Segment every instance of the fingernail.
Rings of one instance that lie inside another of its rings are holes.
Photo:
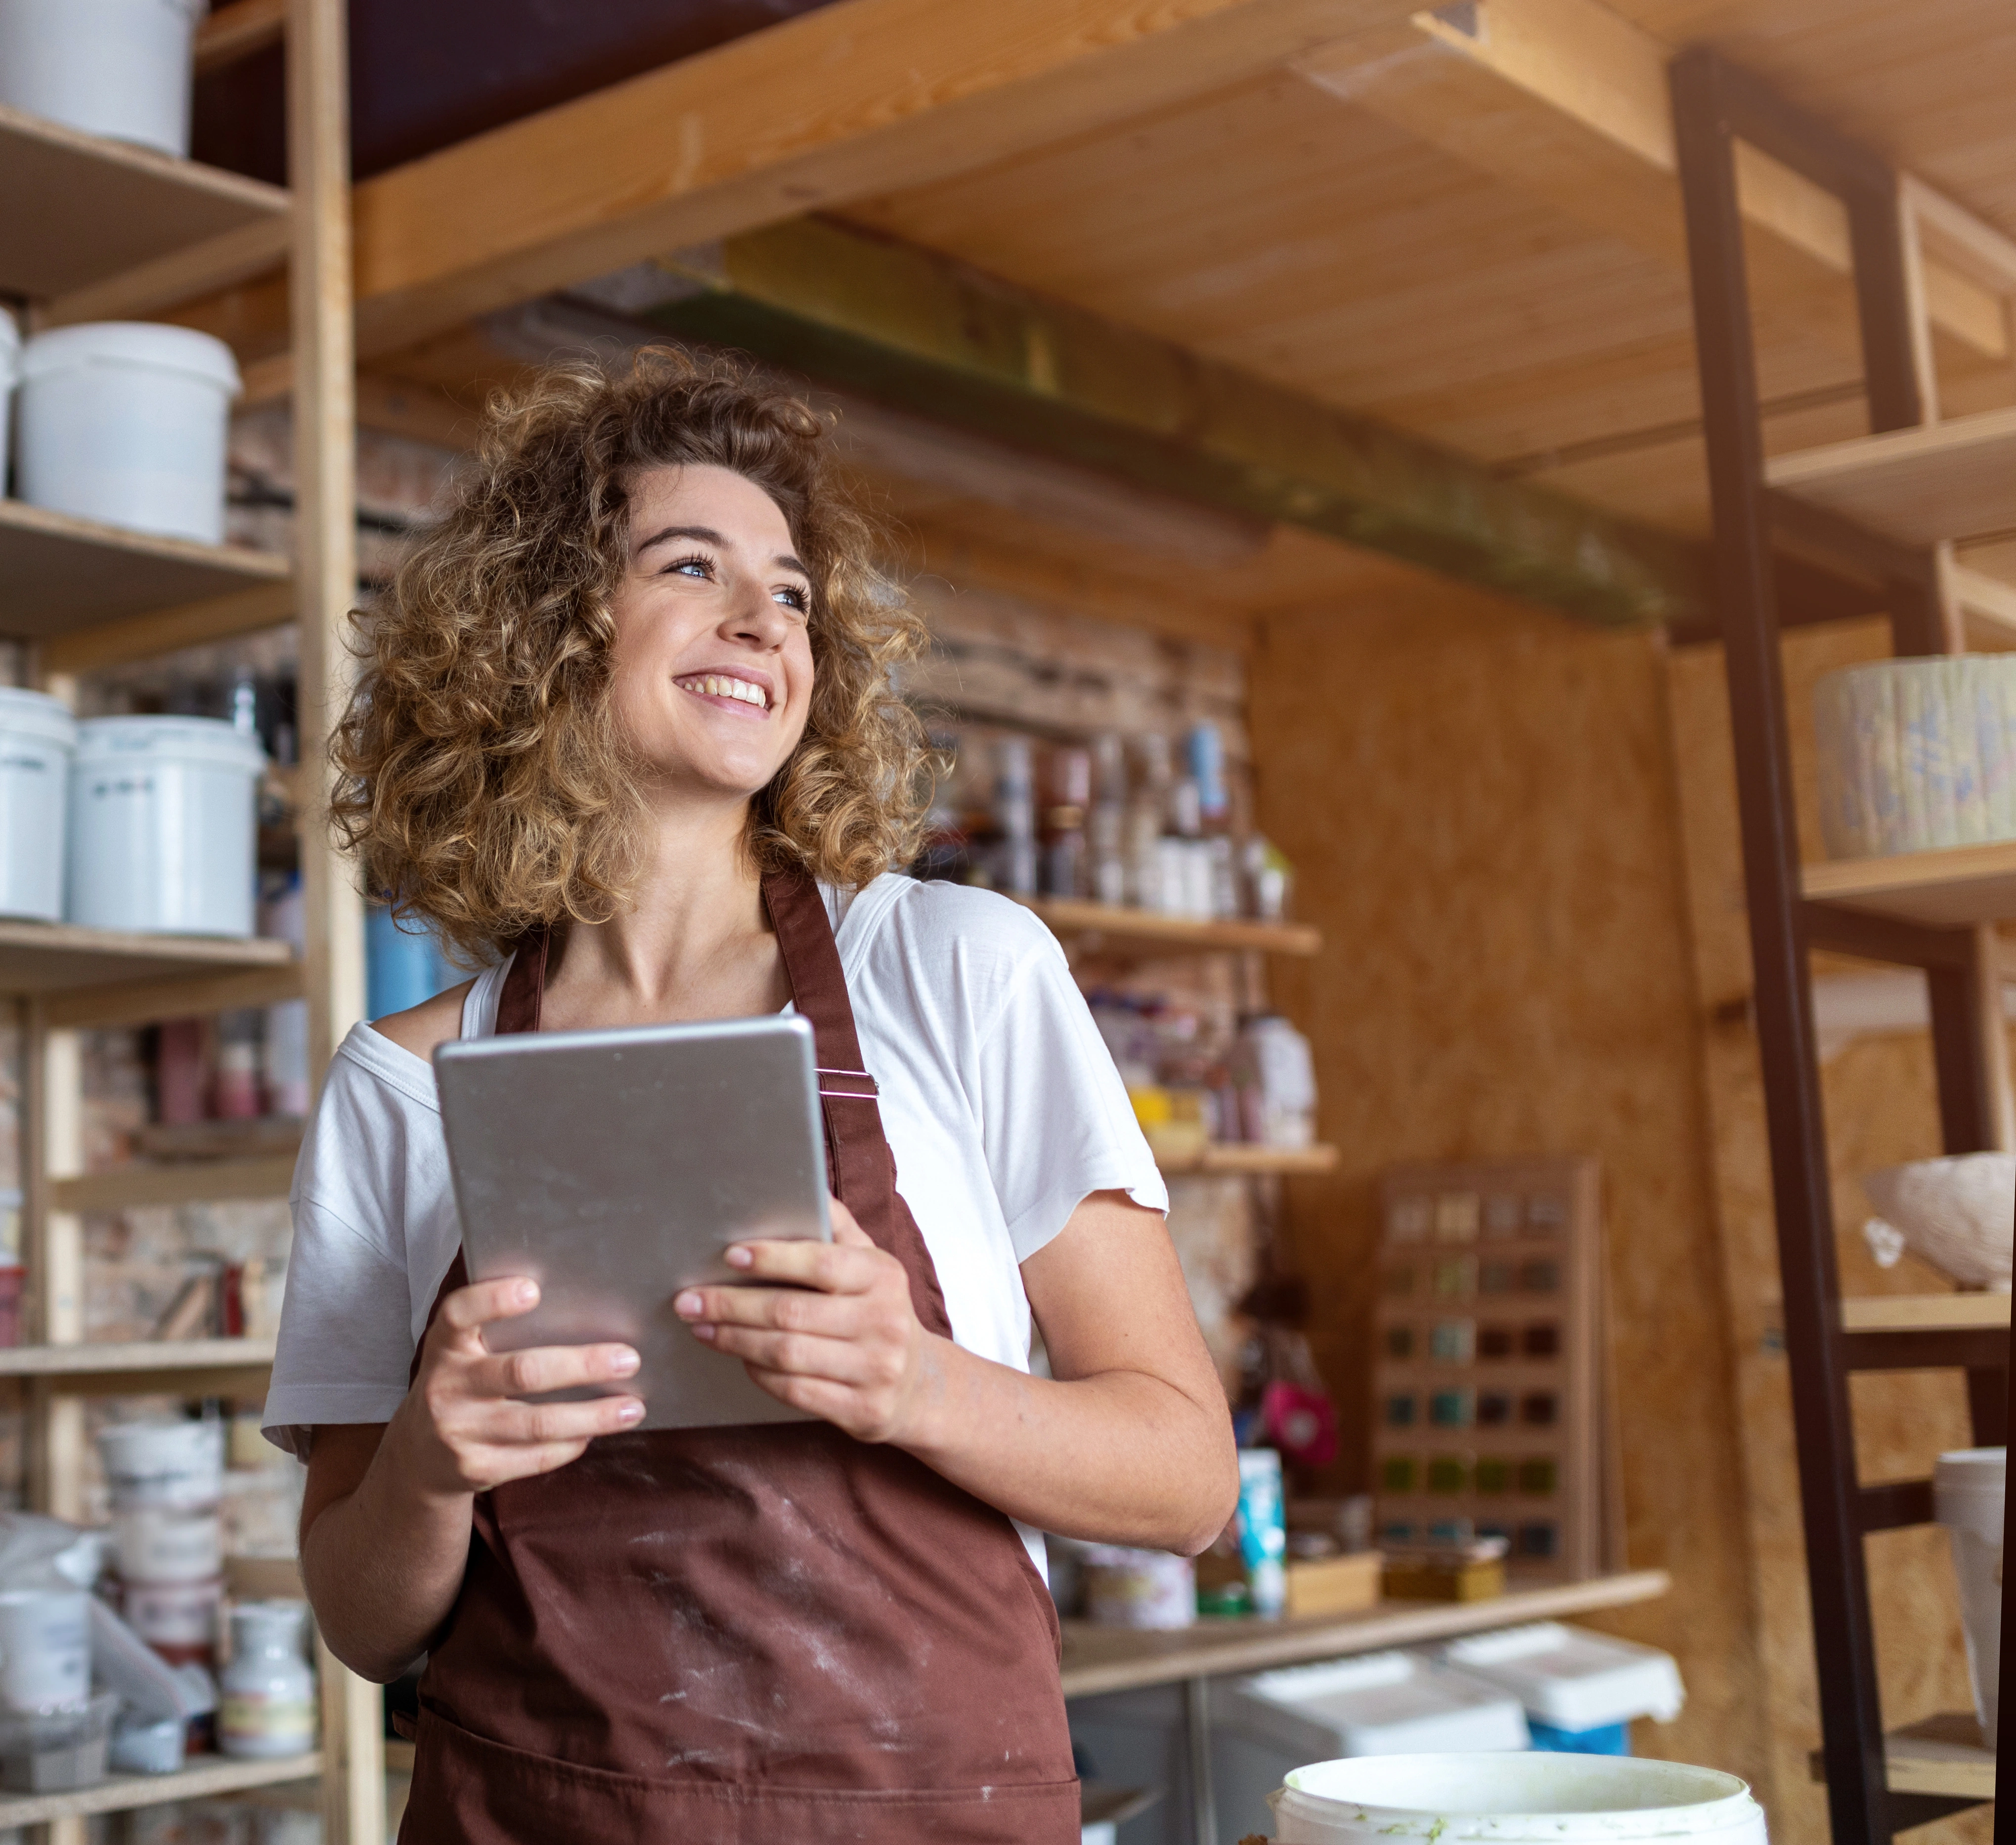
[[[729,1265],[738,1268],[747,1268],[753,1264],[753,1254],[749,1250],[740,1246],[733,1246],[725,1251],[725,1260]]]
[[[633,1423],[641,1419],[644,1412],[644,1405],[638,1400],[630,1399],[625,1401],[620,1405],[617,1413],[619,1421],[625,1423]]]
[[[692,1319],[697,1317],[702,1310],[703,1304],[701,1297],[697,1293],[689,1291],[680,1294],[675,1299],[674,1306],[675,1313],[683,1318]]]
[[[640,1365],[639,1355],[634,1350],[625,1349],[614,1354],[610,1362],[611,1375],[620,1376],[628,1376],[636,1372]]]
[[[538,1298],[539,1292],[537,1284],[528,1279],[520,1282],[516,1290],[515,1297],[519,1303],[527,1305],[535,1304]]]
[[[716,1329],[712,1324],[696,1325],[693,1329],[695,1336],[704,1341],[711,1342],[715,1340]]]

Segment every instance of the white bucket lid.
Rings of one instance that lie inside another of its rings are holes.
[[[262,771],[267,758],[257,740],[221,720],[178,716],[125,716],[84,720],[77,726],[77,764],[81,768],[140,757],[235,768],[255,775]]]
[[[222,340],[192,329],[151,322],[109,322],[79,324],[38,334],[27,341],[20,373],[24,380],[92,365],[124,365],[168,371],[212,383],[231,397],[240,388],[240,376],[232,351]]]
[[[78,723],[67,706],[61,700],[46,694],[17,688],[0,687],[0,734],[23,735],[57,744],[67,750],[75,748]]]

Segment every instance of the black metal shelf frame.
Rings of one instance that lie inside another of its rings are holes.
[[[1965,1370],[1975,1441],[2003,1444],[2011,1419],[2007,1332],[1844,1332],[1808,954],[1823,946],[1924,969],[1929,982],[1942,1137],[1950,1154],[1993,1146],[1978,935],[1857,915],[1803,898],[1773,577],[1774,555],[1782,548],[1857,574],[1880,591],[1899,656],[1945,652],[1946,631],[1934,558],[1772,492],[1766,484],[1761,414],[1733,154],[1741,139],[1838,196],[1848,216],[1872,434],[1921,423],[1897,175],[1883,160],[1793,108],[1761,82],[1705,48],[1676,58],[1670,74],[1711,482],[1715,576],[1733,724],[1758,1033],[1763,1072],[1832,1835],[1839,1845],[1869,1845],[1975,1803],[1959,1797],[1893,1793],[1888,1783],[1863,1538],[1868,1532],[1930,1521],[1929,1480],[1864,1487],[1858,1481],[1848,1386],[1852,1371],[1942,1368]],[[2016,1724],[2003,1703],[2000,1742]]]

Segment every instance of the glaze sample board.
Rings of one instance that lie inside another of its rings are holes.
[[[1599,1167],[1593,1157],[1568,1156],[1391,1167],[1384,1176],[1376,1333],[1373,1451],[1380,1543],[1389,1551],[1449,1548],[1490,1536],[1509,1540],[1510,1566],[1521,1580],[1577,1581],[1600,1573],[1610,1548],[1601,1339],[1602,1246]]]

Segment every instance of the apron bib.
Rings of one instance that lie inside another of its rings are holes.
[[[678,1841],[680,1845],[1076,1845],[1079,1796],[1059,1681],[1060,1635],[1052,1602],[1010,1521],[898,1448],[859,1443],[826,1422],[806,1423],[605,1436],[568,1467],[477,1497],[466,1581],[421,1678],[415,1771],[401,1845]],[[808,876],[771,875],[762,887],[796,1006],[814,1027],[833,1187],[874,1243],[902,1261],[921,1324],[948,1337],[950,1328],[931,1258],[895,1181],[823,897]],[[520,949],[500,998],[498,1031],[537,1030],[548,944],[542,936]],[[466,1281],[459,1251],[441,1295]]]

